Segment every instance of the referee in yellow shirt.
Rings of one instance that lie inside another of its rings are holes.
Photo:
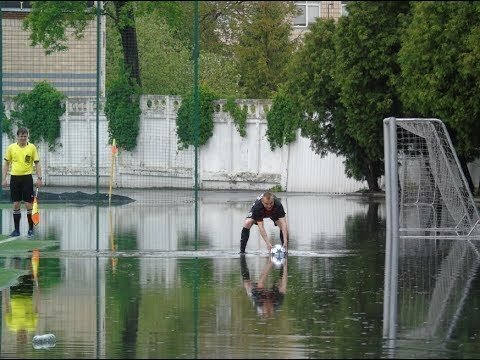
[[[13,216],[15,229],[9,236],[20,236],[20,225],[21,213],[20,206],[23,201],[27,210],[27,216],[29,228],[28,233],[29,237],[33,236],[32,205],[34,197],[33,178],[34,163],[36,174],[36,186],[40,187],[42,183],[41,167],[39,161],[39,157],[36,146],[28,142],[28,129],[22,127],[17,130],[17,142],[8,146],[5,156],[5,164],[3,170],[3,187],[8,185],[7,174],[11,164],[10,179],[10,187],[11,199],[13,203]]]

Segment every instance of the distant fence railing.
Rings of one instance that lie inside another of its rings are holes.
[[[240,136],[230,115],[223,111],[225,100],[219,100],[215,109],[213,137],[199,150],[199,183],[201,189],[232,189],[265,190],[276,185],[287,191],[340,193],[353,192],[366,187],[365,183],[349,179],[344,174],[343,159],[334,155],[322,158],[309,148],[310,141],[299,136],[295,142],[272,151],[265,134],[267,129],[266,114],[271,106],[271,100],[256,100],[242,99],[237,101],[239,105],[248,109],[246,138]],[[115,186],[122,188],[192,188],[194,183],[194,147],[184,150],[178,150],[176,131],[176,115],[182,99],[176,96],[143,95],[141,99],[140,131],[137,140],[137,147],[132,151],[119,151],[115,169]],[[66,102],[66,112],[61,118],[60,148],[49,152],[46,144],[38,144],[46,184],[50,186],[96,186],[96,98],[69,98]],[[107,121],[103,112],[104,98],[100,102],[101,108],[98,127],[99,137],[99,186],[107,186],[109,182],[111,160]],[[4,98],[6,115],[10,115],[13,105],[11,98]],[[4,151],[11,141],[3,134]]]

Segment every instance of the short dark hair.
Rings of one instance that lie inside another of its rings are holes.
[[[27,134],[27,136],[29,132],[27,128],[25,127],[22,127],[18,128],[17,132],[17,136],[21,134]]]
[[[268,200],[272,199],[275,196],[269,191],[267,191],[263,193],[262,197]]]

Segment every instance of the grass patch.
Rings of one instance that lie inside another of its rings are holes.
[[[44,240],[37,240],[23,239],[19,238],[14,240],[6,242],[0,242],[0,254],[4,256],[8,255],[24,253],[26,256],[31,250],[36,249],[43,250],[51,248],[58,245],[58,241]]]
[[[15,284],[18,278],[19,277],[28,274],[27,270],[14,269],[10,268],[3,268],[5,269],[0,269],[0,290]]]

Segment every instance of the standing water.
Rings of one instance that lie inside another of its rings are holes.
[[[256,227],[252,228],[245,256],[238,255],[242,223],[257,193],[232,194],[212,192],[199,196],[199,242],[195,238],[194,204],[189,201],[172,201],[136,202],[112,209],[99,208],[102,225],[98,239],[94,229],[97,208],[93,206],[71,207],[59,206],[42,208],[43,223],[36,230],[41,243],[54,242],[54,246],[42,248],[38,266],[38,285],[23,276],[19,284],[4,286],[0,358],[271,358],[456,358],[479,357],[480,306],[480,286],[477,274],[478,248],[476,243],[412,240],[401,244],[399,266],[397,339],[384,338],[384,298],[385,220],[383,200],[371,202],[357,197],[306,195],[280,195],[286,211],[290,232],[288,255],[280,262],[273,262]],[[62,340],[44,352],[25,345],[29,339],[22,334],[45,334],[51,332]],[[16,257],[16,269],[30,271],[30,252],[11,254],[1,251],[0,263],[5,270],[12,268]],[[274,244],[279,244],[278,229],[266,218],[265,227]],[[3,220],[9,229],[11,210],[4,209]],[[19,303],[28,311],[16,312]]]

